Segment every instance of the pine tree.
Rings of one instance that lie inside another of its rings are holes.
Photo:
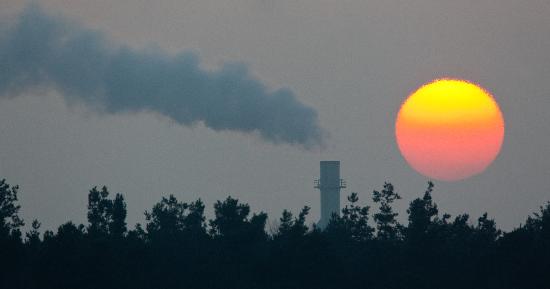
[[[374,215],[374,219],[377,225],[377,238],[381,240],[398,240],[401,238],[403,227],[396,219],[398,213],[394,212],[391,204],[396,200],[401,199],[401,197],[395,192],[392,184],[385,182],[382,191],[373,191],[373,201],[379,204],[379,212]]]

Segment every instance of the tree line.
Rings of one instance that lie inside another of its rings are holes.
[[[64,223],[54,231],[40,232],[40,223],[34,219],[29,232],[21,232],[25,223],[18,215],[20,208],[17,197],[20,188],[0,179],[0,288],[217,288],[297,288],[378,288],[383,289],[450,288],[541,289],[550,288],[550,203],[545,204],[540,210],[527,218],[524,224],[508,232],[501,231],[486,213],[474,221],[466,213],[453,217],[440,211],[432,196],[434,186],[430,181],[424,193],[409,204],[407,224],[400,223],[391,204],[401,199],[391,183],[385,183],[381,190],[373,191],[371,198],[373,208],[360,204],[358,194],[353,192],[339,215],[334,214],[325,229],[306,222],[310,207],[305,207],[296,214],[284,209],[275,230],[266,232],[267,213],[252,213],[249,205],[231,197],[214,203],[214,217],[208,221],[204,213],[205,205],[201,200],[184,202],[171,195],[162,199],[145,213],[146,222],[129,230],[126,223],[127,205],[122,194],[110,194],[107,187],[94,187],[88,192],[87,224]]]

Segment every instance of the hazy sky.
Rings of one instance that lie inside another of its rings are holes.
[[[55,19],[68,18],[76,25],[95,30],[113,47],[124,46],[140,55],[159,50],[172,56],[188,51],[199,60],[196,70],[212,78],[223,74],[224,63],[241,63],[249,68],[245,80],[259,85],[266,99],[283,92],[289,100],[284,109],[313,111],[307,127],[291,129],[315,131],[307,140],[296,140],[294,135],[247,134],[245,129],[215,131],[199,122],[189,127],[162,108],[145,106],[155,113],[131,109],[115,114],[98,113],[79,100],[71,101],[71,88],[45,86],[21,92],[11,92],[0,99],[0,176],[21,187],[22,216],[28,221],[37,217],[47,229],[69,220],[85,223],[87,192],[93,185],[106,185],[114,192],[122,192],[127,199],[130,224],[143,220],[143,212],[170,192],[182,200],[204,199],[210,209],[215,200],[231,195],[249,203],[255,211],[264,210],[277,219],[284,207],[296,211],[305,204],[312,207],[310,222],[317,221],[319,214],[319,194],[313,187],[320,160],[341,160],[342,175],[349,185],[342,195],[358,190],[363,201],[370,200],[370,192],[390,180],[403,198],[398,205],[403,213],[410,200],[420,196],[428,180],[411,169],[400,155],[394,140],[394,120],[400,104],[412,90],[434,78],[449,77],[463,78],[479,83],[492,93],[500,105],[506,121],[505,139],[501,154],[485,173],[463,181],[452,183],[436,182],[434,198],[442,210],[455,215],[466,211],[476,218],[486,210],[505,229],[516,226],[550,198],[550,101],[550,1],[484,0],[452,1],[430,0],[371,1],[281,0],[197,0],[121,1],[45,0],[36,2]],[[5,0],[0,2],[0,33],[13,26],[26,5],[25,1]],[[317,124],[329,135],[322,150],[302,145],[318,138]],[[265,109],[262,118],[277,119],[277,114]],[[11,69],[4,64],[2,75]]]

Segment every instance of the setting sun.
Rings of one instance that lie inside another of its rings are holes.
[[[415,170],[424,175],[438,180],[453,181],[467,178],[482,172],[489,166],[499,153],[504,138],[504,120],[498,105],[488,92],[475,84],[463,80],[447,79],[439,79],[423,86],[410,95],[402,105],[397,117],[395,129],[398,146],[405,159]]]

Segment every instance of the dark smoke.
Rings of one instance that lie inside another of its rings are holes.
[[[269,91],[264,84],[249,74],[246,66],[239,64],[225,64],[217,71],[208,71],[200,68],[198,57],[190,52],[173,56],[160,51],[139,51],[126,47],[114,47],[97,32],[83,28],[70,21],[44,13],[37,5],[30,5],[19,17],[15,25],[8,27],[2,27],[0,37],[0,96],[14,96],[32,88],[49,85],[60,91],[68,102],[76,100],[84,103],[95,109],[109,113],[149,111],[159,113],[183,125],[191,125],[201,122],[215,131],[226,130],[257,134],[264,140],[274,143],[289,143],[308,148],[321,146],[323,133],[319,125],[316,111],[298,101],[293,92],[287,89]]]

